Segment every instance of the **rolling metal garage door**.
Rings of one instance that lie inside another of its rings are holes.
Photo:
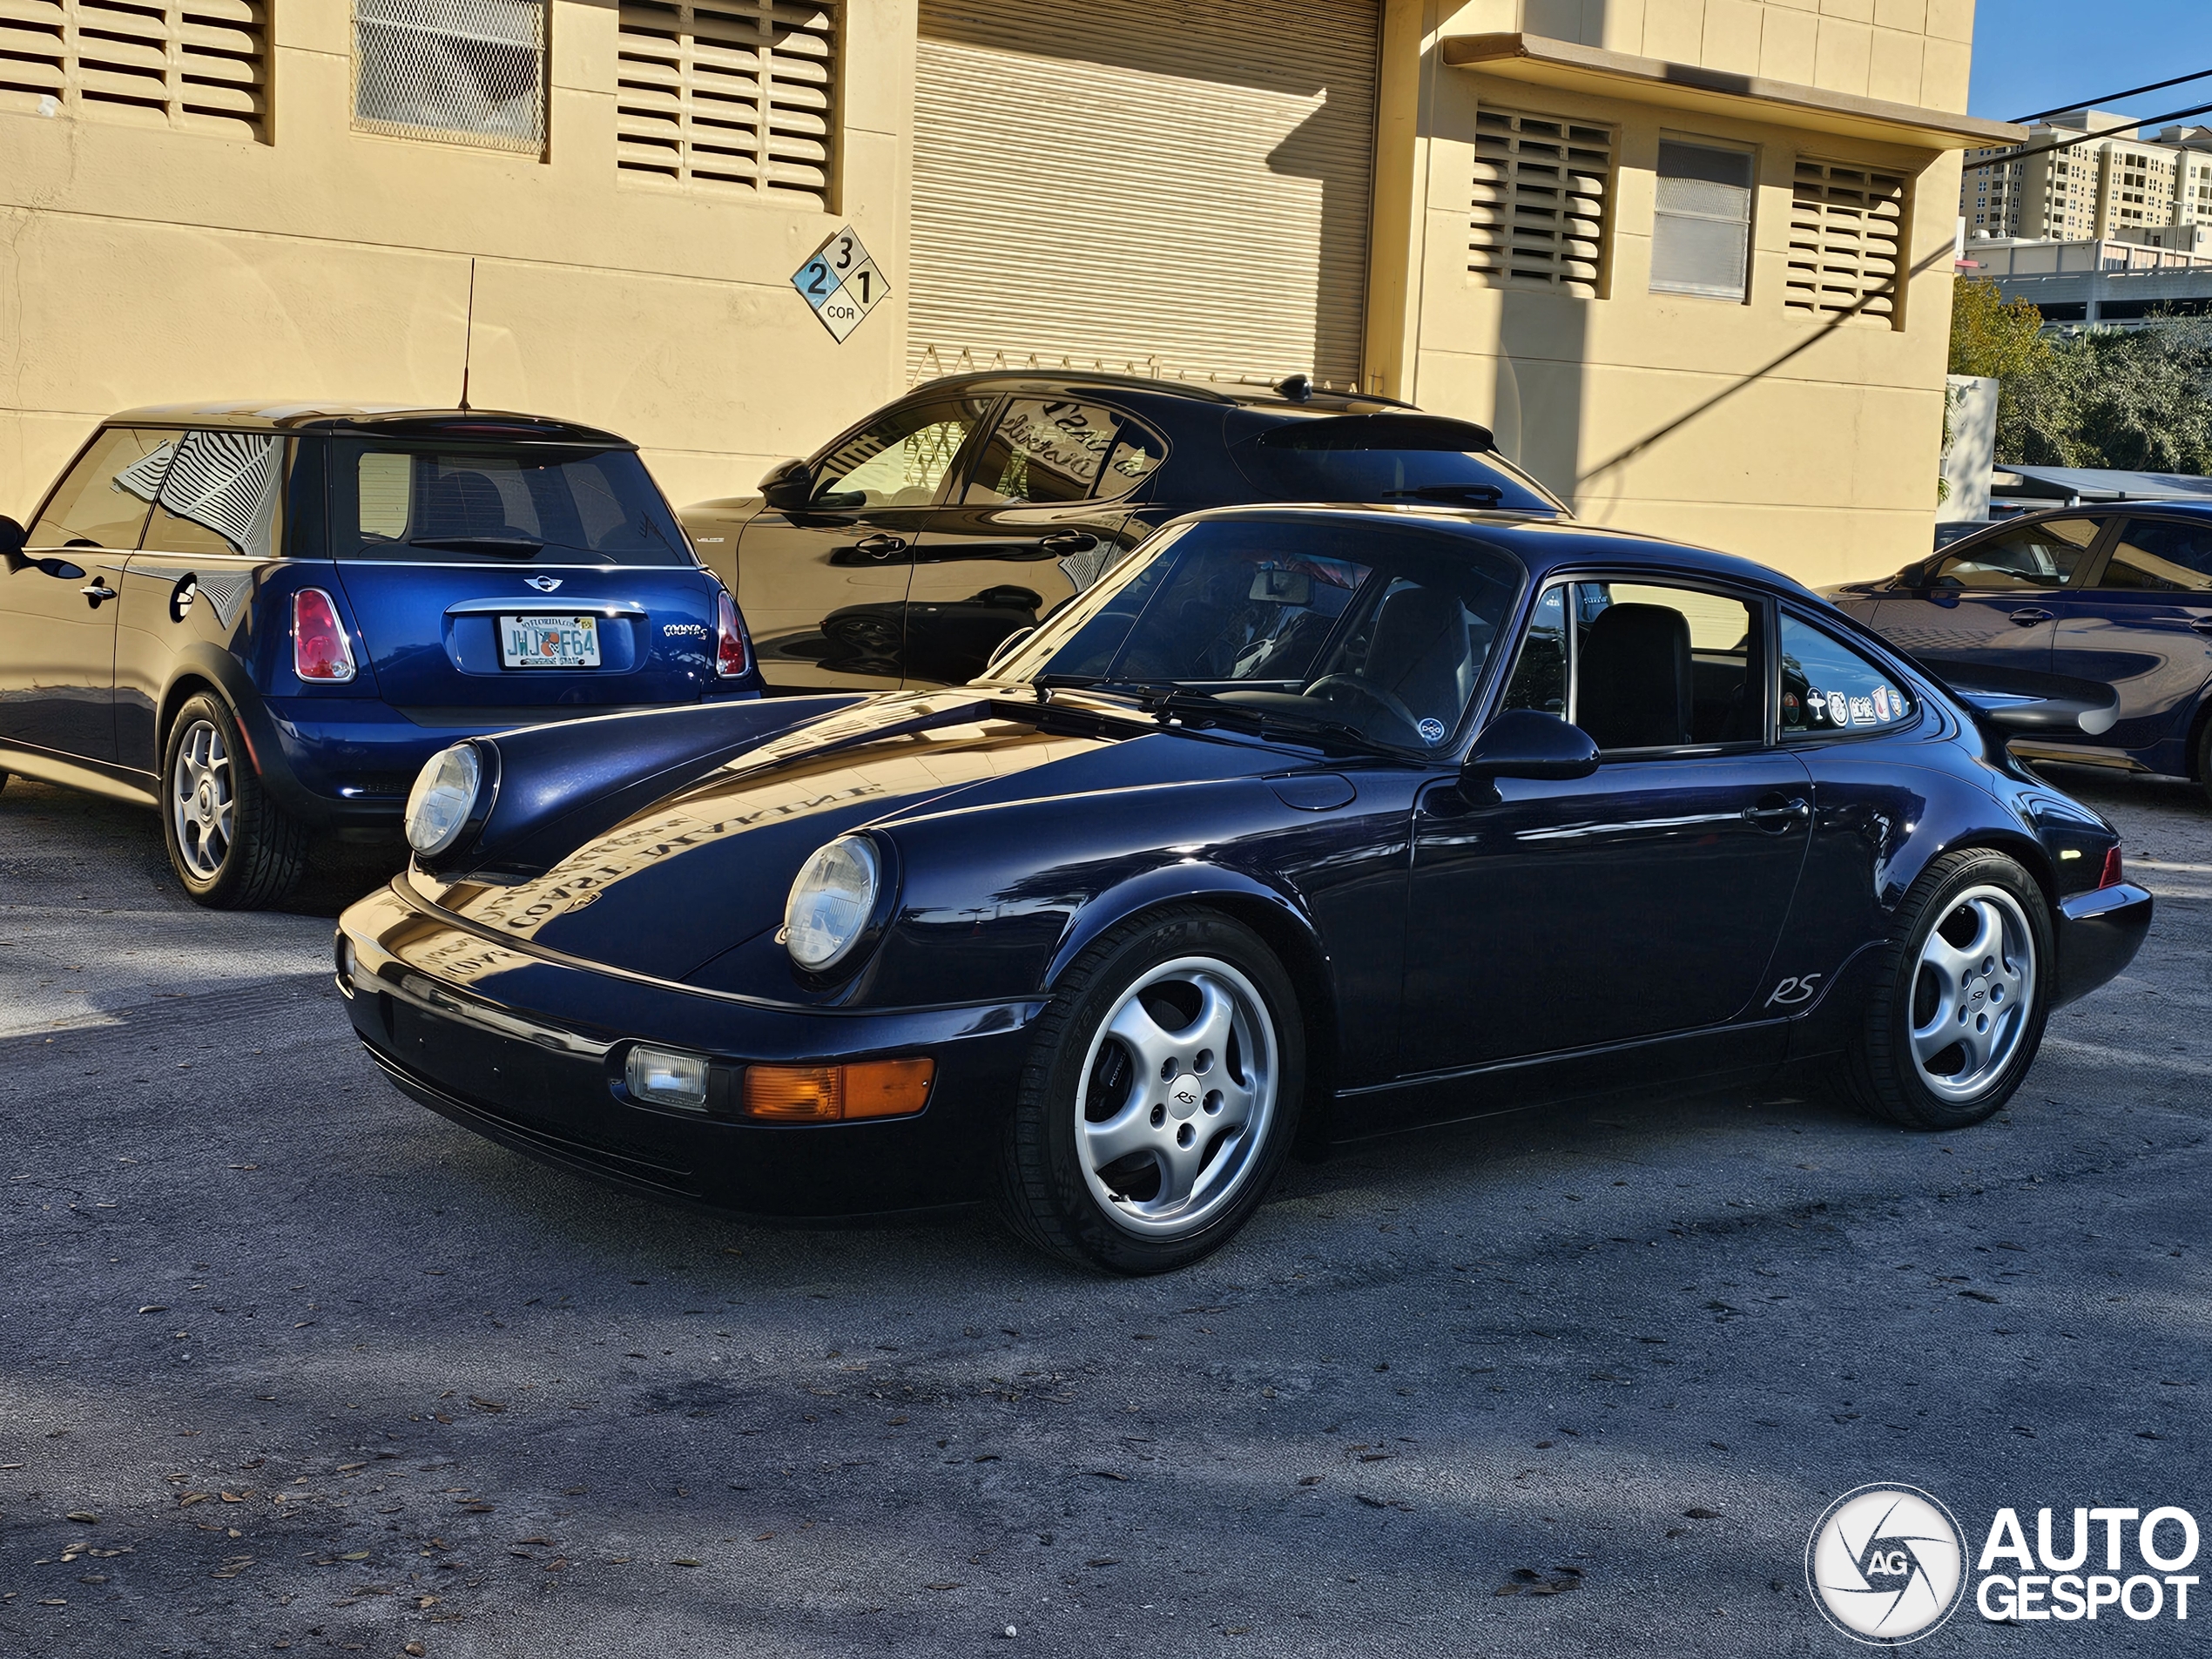
[[[909,313],[910,371],[915,379],[972,368],[1074,365],[1205,379],[1274,378],[1300,371],[1337,386],[1357,385],[1361,357],[1379,20],[1375,0],[1096,0],[1055,9],[1022,0],[921,0]]]

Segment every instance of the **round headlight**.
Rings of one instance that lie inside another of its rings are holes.
[[[416,853],[432,859],[452,848],[475,813],[484,778],[483,763],[475,743],[462,742],[440,752],[424,765],[411,790],[405,811],[405,837]]]
[[[852,948],[866,928],[876,902],[880,869],[880,858],[866,837],[847,835],[817,849],[800,871],[790,891],[786,911],[786,944],[793,961],[808,971],[820,972],[836,964]]]

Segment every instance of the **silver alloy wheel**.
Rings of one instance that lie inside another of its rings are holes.
[[[170,785],[170,806],[179,847],[185,863],[201,880],[212,880],[220,873],[233,842],[236,811],[231,759],[219,729],[211,720],[195,720],[182,735]]]
[[[1245,974],[1217,958],[1188,957],[1155,966],[1129,988],[1090,1042],[1075,1106],[1077,1150],[1086,1182],[1105,1215],[1132,1235],[1159,1241],[1184,1237],[1204,1227],[1231,1203],[1251,1171],[1274,1116],[1280,1062],[1276,1033],[1264,998]]]
[[[1953,900],[1923,946],[1913,984],[1910,1040],[1914,1062],[1923,1084],[1942,1099],[1964,1103],[1978,1098],[2003,1072],[2026,1036],[2033,1004],[2037,968],[2033,933],[2019,902],[2012,894],[1992,885],[1971,888]]]

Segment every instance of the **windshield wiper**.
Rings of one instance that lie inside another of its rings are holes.
[[[1190,715],[1244,723],[1263,734],[1269,730],[1338,738],[1370,750],[1382,747],[1356,724],[1296,711],[1224,701],[1217,694],[1177,687],[1147,699],[1145,706],[1157,716]]]
[[[1381,493],[1378,499],[1389,500],[1401,499],[1447,502],[1478,502],[1482,505],[1496,506],[1503,501],[1504,491],[1499,486],[1476,482],[1433,485]]]
[[[550,544],[545,542],[521,536],[478,536],[460,535],[449,536],[420,536],[410,538],[407,545],[464,551],[474,551],[524,556],[533,556]]]

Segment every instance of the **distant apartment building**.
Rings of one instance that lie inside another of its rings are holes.
[[[2168,126],[2152,142],[2119,114],[2087,109],[2047,118],[2032,126],[2023,150],[2038,152],[1994,165],[1977,165],[2011,153],[2013,146],[1968,151],[1961,186],[1960,212],[1971,237],[2074,241],[2135,239],[2132,233],[2179,225],[2212,223],[2212,126]],[[2107,133],[2061,150],[2045,148],[2090,132]]]

